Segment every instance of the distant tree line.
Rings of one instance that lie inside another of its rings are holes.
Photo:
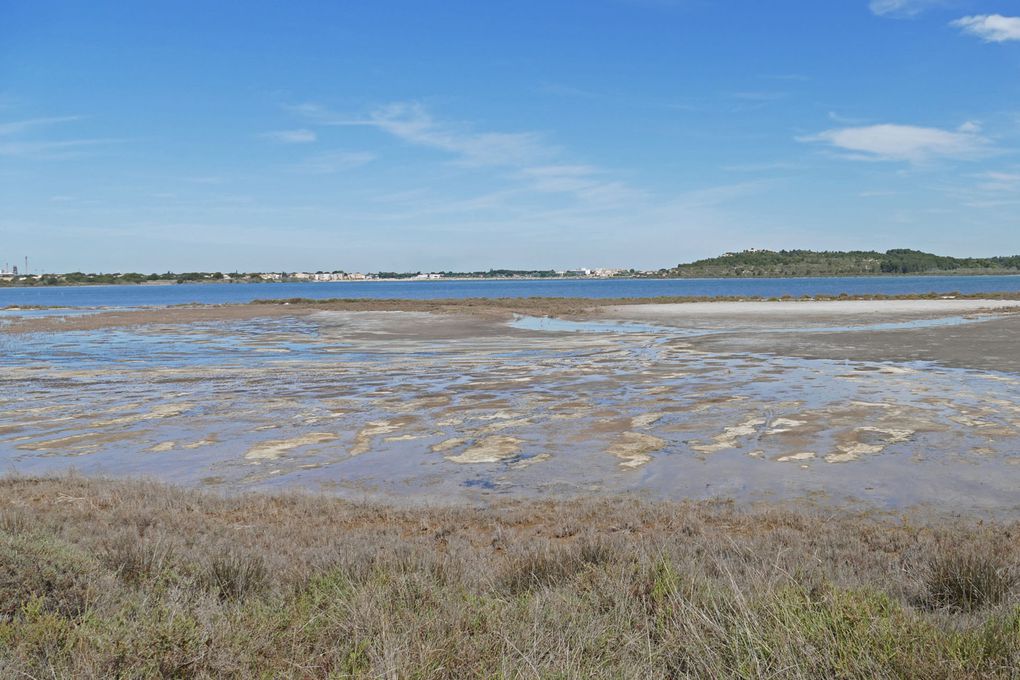
[[[981,258],[958,258],[938,255],[910,249],[894,249],[886,252],[870,251],[752,250],[680,264],[673,268],[660,270],[656,275],[663,277],[693,278],[700,277],[788,277],[896,274],[979,273],[999,272],[1008,273],[1020,272],[1020,256]]]
[[[163,281],[181,283],[205,281],[223,281],[226,277],[222,272],[194,272],[155,274],[144,274],[132,272],[124,273],[85,273],[77,271],[63,274],[47,274],[40,277],[30,276],[21,276],[11,281],[7,281],[5,285],[31,286],[123,284],[137,284]],[[249,275],[235,273],[230,276],[235,280],[247,277],[257,277],[258,273]]]

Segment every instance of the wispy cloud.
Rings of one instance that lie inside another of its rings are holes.
[[[51,116],[0,123],[0,157],[16,157],[43,160],[57,160],[71,158],[82,155],[88,147],[117,142],[122,140],[98,138],[74,139],[35,139],[30,133],[53,126],[80,120],[80,116]]]
[[[640,199],[643,192],[611,177],[606,171],[592,165],[564,162],[565,151],[547,142],[541,134],[533,132],[502,132],[480,131],[467,124],[438,120],[421,103],[403,102],[378,107],[363,117],[341,116],[315,104],[304,104],[290,109],[314,123],[341,126],[363,126],[375,128],[411,145],[443,152],[452,156],[456,164],[470,168],[489,168],[501,174],[511,192],[529,192],[533,195],[561,194],[594,206],[609,207]],[[321,164],[313,161],[312,168]]]
[[[759,102],[763,103],[777,101],[787,97],[788,93],[779,91],[739,91],[728,93],[732,98],[750,102]]]
[[[866,121],[864,119],[846,116],[834,111],[827,112],[829,119],[838,124],[850,126],[858,126],[863,125]]]
[[[317,141],[317,136],[314,131],[306,129],[296,129],[292,130],[285,130],[264,132],[259,135],[260,138],[276,142],[291,144],[311,143]]]
[[[966,123],[955,130],[907,125],[888,124],[832,129],[814,135],[799,137],[797,141],[825,144],[849,153],[850,158],[860,160],[903,161],[918,164],[941,158],[956,159],[970,159],[985,155],[991,151],[989,140],[981,135],[979,126],[974,123]]]
[[[988,171],[979,176],[982,181],[978,186],[980,190],[988,192],[1000,193],[1004,192],[1009,193],[1020,193],[1020,172],[1010,172]]]
[[[574,191],[590,186],[599,173],[598,169],[588,165],[546,165],[527,168],[521,171],[521,175],[531,181],[537,189],[545,191]]]
[[[555,82],[542,82],[539,87],[539,91],[545,94],[574,98],[591,99],[599,98],[605,95],[595,91]]]
[[[330,151],[312,155],[292,167],[293,171],[311,174],[331,174],[364,166],[376,159],[376,155],[369,152],[335,151]]]
[[[871,12],[879,16],[902,17],[913,17],[933,7],[944,6],[947,4],[947,0],[871,0],[869,7]]]
[[[77,139],[73,140],[49,141],[14,141],[0,142],[0,157],[14,157],[31,158],[41,160],[60,160],[77,157],[83,154],[87,148],[119,141],[114,139]]]
[[[795,170],[800,167],[798,164],[786,161],[769,161],[765,162],[757,162],[739,163],[724,165],[720,169],[727,172],[742,173],[771,173]]]
[[[4,123],[0,123],[0,136],[6,136],[24,133],[33,129],[62,123],[75,121],[81,118],[77,116],[60,116],[58,117],[48,117],[29,119]]]
[[[524,179],[532,190],[548,193],[569,193],[584,201],[603,205],[616,204],[638,200],[644,196],[643,192],[624,183],[607,178],[605,172],[596,167],[588,165],[541,165],[524,168],[518,175]]]
[[[951,26],[961,29],[964,33],[975,36],[987,42],[997,42],[1020,41],[1020,17],[1010,17],[994,14],[992,15],[981,15],[967,16],[951,22]]]
[[[761,90],[744,90],[724,93],[725,97],[736,102],[731,106],[727,106],[726,111],[730,113],[742,113],[761,109],[776,103],[788,97],[789,93],[783,91]]]
[[[376,128],[409,143],[446,152],[456,156],[460,163],[475,166],[518,166],[539,161],[554,154],[555,150],[545,144],[540,134],[529,132],[478,132],[465,125],[438,121],[418,102],[398,102],[379,107],[363,118],[342,117],[314,104],[304,104],[290,109],[323,125],[367,126]]]
[[[798,73],[781,73],[777,74],[767,74],[760,77],[764,79],[780,81],[799,82],[807,82],[811,81],[811,77]]]

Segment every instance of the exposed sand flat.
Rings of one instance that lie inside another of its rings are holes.
[[[667,444],[666,440],[647,434],[635,432],[625,432],[609,447],[608,452],[621,460],[620,467],[635,468],[648,463],[651,459],[651,454],[664,448]]]
[[[935,362],[945,366],[1000,372],[1020,373],[1020,345],[1015,341],[1020,335],[1020,315],[1014,310],[1001,315],[991,315],[975,323],[931,327],[919,329],[843,330],[805,332],[801,329],[787,329],[782,326],[804,324],[804,317],[792,319],[775,328],[764,328],[769,322],[754,322],[757,329],[769,332],[754,332],[736,327],[748,323],[734,322],[732,328],[723,328],[719,332],[683,340],[686,346],[707,353],[753,352],[810,359],[831,359],[876,362]],[[877,369],[883,373],[910,378],[914,367],[888,366]],[[877,320],[866,316],[853,324],[829,317],[822,325],[866,325]],[[984,377],[991,381],[1012,383],[1016,377],[994,373]],[[893,315],[880,320],[910,320]],[[858,379],[869,380],[865,374],[859,374]]]
[[[815,458],[815,453],[811,452],[798,452],[800,453],[791,454],[779,457],[775,460],[778,462],[803,461],[810,460]]]
[[[100,427],[118,425],[116,426],[128,425],[155,419],[169,418],[180,415],[193,407],[193,404],[183,403],[185,404],[170,404],[158,405],[150,410],[149,412],[100,421],[96,421],[94,425]]]
[[[729,449],[737,448],[739,439],[751,437],[758,434],[760,428],[766,424],[766,418],[752,417],[739,424],[726,427],[723,432],[715,436],[712,444],[692,444],[691,449],[703,453],[713,453]]]
[[[664,417],[665,413],[645,413],[633,417],[631,420],[631,427],[638,429],[648,427],[653,425]]]
[[[99,446],[131,439],[136,435],[132,432],[100,432],[91,431],[43,441],[28,442],[26,437],[19,438],[18,449],[37,451],[56,451],[67,453],[77,454],[96,450]]]
[[[1020,300],[974,299],[919,299],[915,300],[753,301],[718,301],[671,304],[641,304],[610,306],[600,308],[600,313],[606,317],[615,319],[649,321],[667,324],[691,319],[706,318],[718,319],[756,317],[782,318],[793,321],[804,318],[827,317],[846,317],[883,315],[908,317],[945,315],[1004,309],[1020,309]]]
[[[520,453],[521,440],[513,437],[505,436],[491,436],[479,440],[459,455],[447,456],[447,460],[456,463],[495,463],[514,458]]]
[[[434,452],[439,453],[454,449],[467,443],[469,439],[461,437],[448,439],[433,445],[430,449]]]
[[[335,433],[317,432],[289,439],[263,442],[251,448],[245,455],[246,459],[253,461],[273,460],[294,449],[312,444],[327,443],[335,440],[339,437]]]
[[[393,433],[397,431],[401,428],[401,424],[384,420],[368,422],[356,435],[355,443],[351,451],[351,455],[360,455],[370,451],[372,440],[376,437]]]

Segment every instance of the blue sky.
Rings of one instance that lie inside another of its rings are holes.
[[[746,247],[832,249],[914,247],[950,254],[981,255],[1020,253],[1020,4],[1012,0],[609,0],[518,2],[61,2],[0,0],[0,262],[31,256],[33,269],[102,271],[263,270],[408,270],[604,266],[654,268]]]

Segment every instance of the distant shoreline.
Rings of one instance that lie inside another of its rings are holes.
[[[523,276],[501,277],[447,277],[435,279],[415,278],[379,278],[348,280],[316,281],[310,280],[278,280],[225,281],[219,280],[187,281],[97,282],[65,282],[50,284],[40,283],[28,284],[17,282],[0,282],[0,288],[40,288],[126,286],[148,287],[155,286],[231,285],[248,284],[349,284],[372,283],[412,283],[431,284],[458,281],[541,281],[546,282],[569,281],[619,281],[630,280],[653,281],[687,281],[780,280],[877,279],[935,278],[1020,277],[1020,270],[995,270],[991,271],[943,271],[900,273],[871,273],[849,274],[769,276],[623,276],[601,277],[527,277]]]

